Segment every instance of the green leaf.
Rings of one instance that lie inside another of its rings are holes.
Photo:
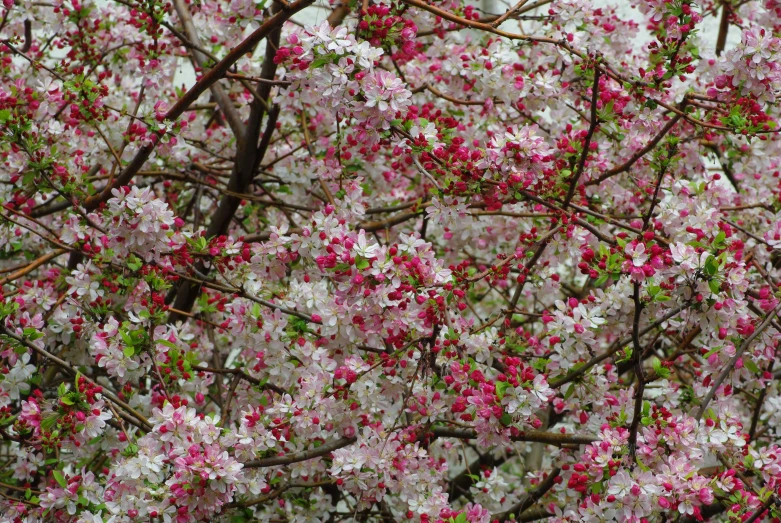
[[[702,358],[707,360],[710,356],[717,352],[721,349],[721,346],[718,346],[708,351],[707,353],[702,356]]]
[[[120,330],[119,332],[121,337],[123,341],[126,345],[130,346],[134,345],[134,341],[130,334],[124,330]]]
[[[309,68],[319,68],[325,65],[330,63],[334,63],[337,58],[338,60],[338,56],[334,53],[330,53],[319,57],[312,61]]]
[[[467,517],[465,512],[462,512],[458,514],[454,520],[454,523],[466,523],[467,521]]]
[[[643,463],[639,457],[636,457],[636,461],[638,465],[642,471],[646,472],[650,470],[650,468]]]
[[[52,473],[53,477],[62,488],[67,488],[67,482],[64,476],[57,470],[53,470]]]
[[[708,285],[710,289],[713,294],[717,294],[720,292],[721,286],[720,282],[716,279],[712,279],[708,281]]]
[[[508,382],[504,381],[499,381],[495,384],[497,396],[500,400],[504,397],[506,390],[510,385]]]
[[[129,457],[136,455],[138,451],[138,446],[135,444],[131,443],[122,451],[122,455]]]
[[[670,373],[669,369],[663,366],[658,357],[654,357],[652,361],[652,365],[655,372],[658,377],[662,379],[669,377]]]
[[[124,355],[129,358],[134,356],[135,352],[135,348],[131,345],[128,345],[124,347],[123,352]]]
[[[743,360],[744,366],[751,372],[755,374],[759,373],[760,371],[759,367],[756,364],[752,359],[748,358]]]
[[[600,276],[596,281],[594,285],[598,287],[602,285],[608,280],[609,276],[609,274],[605,273]]]
[[[43,336],[43,333],[40,332],[36,329],[32,327],[28,327],[23,329],[23,333],[25,337],[33,341]]]
[[[538,358],[531,361],[531,366],[540,373],[544,373],[546,369],[548,364],[550,363],[550,359],[544,358]]]
[[[512,423],[512,418],[510,414],[506,413],[504,413],[502,417],[501,416],[500,421],[503,425],[508,426]]]
[[[128,259],[127,264],[128,268],[129,268],[134,271],[138,271],[142,266],[143,264],[141,260],[134,255],[131,254]]]
[[[575,385],[574,383],[570,385],[565,393],[564,398],[566,400],[568,399],[574,394],[575,390]]]
[[[718,271],[718,263],[715,257],[711,255],[707,260],[704,267],[705,272],[710,276],[714,276]]]
[[[167,340],[163,339],[157,339],[159,340],[155,340],[155,343],[161,344],[166,346],[172,349],[174,349],[178,350],[180,348],[175,344]]]

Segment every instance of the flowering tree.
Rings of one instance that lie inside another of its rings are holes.
[[[781,204],[780,164],[781,4],[775,0],[640,0],[632,20],[589,0],[522,0],[491,16],[460,0],[367,0],[343,4],[309,0],[105,0],[4,0],[0,19],[0,203],[0,522],[354,522],[477,523],[542,520],[598,522],[778,521],[781,516],[781,391],[779,387]],[[709,18],[720,28],[715,43],[700,37]],[[307,27],[293,20],[304,10],[325,21]],[[195,68],[188,86],[177,72],[185,63]],[[728,50],[727,33],[740,33],[739,44]]]

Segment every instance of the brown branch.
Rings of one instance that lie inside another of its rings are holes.
[[[552,38],[542,37],[511,33],[497,29],[490,24],[466,19],[458,16],[450,12],[431,5],[427,4],[421,0],[403,0],[407,4],[422,9],[449,21],[460,24],[464,26],[482,30],[494,34],[512,39],[523,40],[532,42],[551,43],[559,43],[559,41]]]
[[[731,13],[731,7],[728,0],[722,0],[722,5],[721,16],[715,51],[716,55],[719,57],[724,50],[726,45],[727,36],[729,28],[729,20]]]
[[[357,441],[357,437],[345,438],[347,437],[325,443],[315,448],[297,453],[260,459],[244,463],[244,468],[260,468],[283,465],[287,465],[304,461],[327,455],[334,451],[350,445]]]
[[[473,100],[468,100],[460,99],[453,97],[441,92],[430,84],[427,83],[422,86],[433,94],[438,97],[448,101],[459,105],[476,106],[484,106],[487,101]],[[499,105],[505,103],[501,100],[494,100],[493,103]]]
[[[503,22],[520,9],[529,1],[527,0],[519,0],[516,5],[509,9],[495,20],[489,24],[495,28],[499,27]]]
[[[677,122],[681,119],[682,115],[676,113],[667,123],[657,135],[644,147],[638,151],[622,164],[607,171],[599,177],[586,183],[588,186],[601,184],[603,181],[628,170],[642,157],[656,147],[656,146],[669,132]]]
[[[762,407],[769,387],[764,387],[760,392],[755,404],[749,431],[749,441],[754,441],[755,438],[759,420],[761,415]],[[772,375],[773,366],[775,360],[771,360],[767,369]]]
[[[231,193],[245,193],[252,181],[254,174],[266,151],[272,135],[275,132],[279,109],[276,105],[269,111],[265,129],[261,139],[260,134],[261,126],[266,110],[270,105],[271,84],[261,84],[258,93],[259,98],[254,99],[244,134],[238,142],[234,164],[227,188]],[[225,234],[242,200],[231,194],[226,194],[222,198],[214,215],[206,231],[206,237],[211,238]],[[274,56],[279,45],[281,36],[281,24],[269,32],[264,60],[261,69],[261,78],[272,79],[276,76],[277,65],[274,61]],[[166,301],[174,300],[174,308],[189,313],[198,295],[197,289],[184,281],[182,286],[174,286],[169,293]],[[173,313],[169,317],[170,323],[185,319],[181,314]],[[204,263],[199,263],[196,268],[200,274],[206,270]]]
[[[759,520],[759,519],[767,510],[774,501],[774,496],[771,494],[768,498],[752,515],[749,519],[744,522],[747,523],[753,523]]]
[[[285,393],[284,389],[276,385],[268,383],[263,383],[258,379],[251,376],[242,370],[233,368],[218,369],[218,368],[196,366],[192,366],[192,370],[199,372],[205,372],[217,374],[228,374],[236,376],[256,386],[259,386],[264,389],[271,390],[281,395]]]
[[[342,2],[337,5],[328,16],[327,20],[329,24],[332,28],[339,26],[350,12],[349,3],[347,0],[342,0]]]
[[[551,380],[549,382],[550,387],[555,389],[573,381],[583,375],[590,369],[613,355],[623,348],[623,347],[632,342],[632,336],[617,341],[603,354],[594,357],[583,365],[574,370],[562,377]],[[672,310],[659,319],[640,331],[638,335],[643,336],[689,307],[692,303],[688,303]]]
[[[522,515],[522,513],[533,505],[540,499],[555,485],[556,480],[561,468],[555,467],[541,483],[533,490],[524,495],[518,502],[507,511],[494,515],[491,519],[503,522],[510,518],[511,515]]]
[[[209,88],[215,100],[237,139],[242,138],[246,130],[244,125],[238,112],[235,108],[232,101],[219,82],[214,82]],[[183,0],[173,0],[174,7],[181,22],[188,40],[193,43],[195,47],[200,48],[201,44],[198,33],[188,7]],[[196,67],[202,69],[207,65],[210,58],[195,48],[191,48],[191,57]]]
[[[642,413],[643,396],[645,385],[645,378],[642,367],[642,355],[643,351],[639,339],[639,325],[643,308],[643,305],[640,300],[640,284],[637,282],[633,282],[633,292],[634,312],[632,326],[632,337],[633,351],[632,358],[634,371],[637,384],[635,392],[635,401],[632,421],[630,425],[628,442],[630,467],[634,469],[638,431]]]
[[[587,158],[592,138],[598,124],[597,103],[599,92],[600,69],[595,67],[592,91],[590,123],[575,173],[569,187],[569,189],[562,206],[566,210],[574,195],[577,185],[585,167],[585,163]]]
[[[255,45],[277,30],[293,15],[312,4],[315,0],[299,0],[290,5],[289,9],[270,16],[263,24],[229,52],[226,56],[207,72],[188,90],[164,116],[166,120],[175,121],[212,85],[225,75],[230,67],[255,47]],[[99,205],[109,199],[113,189],[127,184],[145,164],[155,147],[156,143],[142,147],[113,183],[109,185],[101,192],[84,200],[83,205],[89,212],[96,209]]]
[[[781,309],[781,301],[766,317],[764,321],[754,332],[751,336],[744,341],[716,379],[709,391],[703,400],[700,407],[695,415],[695,419],[699,422],[706,410],[708,405],[715,395],[717,390],[735,367],[737,362],[742,356],[745,351],[750,345],[766,328],[770,326],[773,320]]]
[[[590,444],[599,439],[594,436],[587,436],[549,432],[529,431],[531,432],[521,432],[519,436],[510,438],[514,441],[525,442],[535,442],[548,444],[556,446],[569,445],[577,445]],[[474,429],[435,426],[429,430],[435,437],[465,439],[466,440],[477,438],[477,433]]]
[[[23,47],[21,49],[21,53],[26,53],[31,49],[33,41],[32,36],[32,23],[30,19],[25,19],[24,24],[24,38],[25,38]]]
[[[65,249],[58,249],[40,257],[23,267],[10,274],[4,278],[0,279],[0,287],[10,282],[20,278],[28,274],[40,266],[49,261],[67,252]]]
[[[88,382],[94,386],[101,386],[93,380],[80,372],[67,362],[30,342],[23,338],[9,331],[0,324],[0,333],[23,345],[55,363],[74,376],[80,375]],[[105,388],[101,387],[102,391],[102,395],[115,404],[121,407],[135,418],[132,422],[129,418],[124,418],[133,424],[138,428],[144,431],[151,430],[152,426],[145,417]]]
[[[528,274],[541,257],[552,237],[560,230],[561,226],[551,227],[548,232],[539,240],[537,249],[529,260],[524,265],[524,270],[522,275],[525,278],[517,284],[509,305],[506,318],[511,318],[513,312],[516,308],[526,282],[528,281]]]

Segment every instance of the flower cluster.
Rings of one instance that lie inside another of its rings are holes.
[[[0,347],[0,522],[113,523],[289,522],[294,523],[476,523],[547,520],[556,522],[775,522],[781,519],[781,360],[781,139],[778,132],[781,11],[776,1],[712,2],[641,0],[633,11],[617,1],[565,0],[522,2],[492,14],[462,0],[371,0],[360,2],[214,0],[114,2],[59,0],[52,2],[4,2],[0,12]]]

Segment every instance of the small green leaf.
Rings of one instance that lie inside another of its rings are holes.
[[[134,341],[130,334],[124,330],[120,330],[119,332],[121,337],[123,341],[126,345],[130,346],[134,345]]]
[[[497,396],[500,400],[504,397],[506,390],[510,385],[508,382],[504,381],[498,381],[495,386],[496,388],[496,392]]]
[[[163,339],[157,339],[159,340],[155,340],[155,343],[161,344],[166,346],[172,349],[174,349],[178,350],[179,348],[177,345],[167,340]]]
[[[312,61],[309,67],[313,69],[319,68],[325,65],[330,63],[334,63],[334,61],[339,57],[334,53],[330,53],[319,57]]]
[[[759,367],[758,367],[754,361],[749,358],[743,360],[744,366],[751,372],[755,374],[759,373],[760,371]]]
[[[715,257],[711,255],[707,260],[704,267],[705,272],[710,276],[714,276],[718,271],[718,263]]]
[[[64,476],[57,470],[53,470],[52,473],[53,477],[62,488],[67,488],[67,482]]]
[[[643,472],[646,472],[650,470],[650,468],[643,463],[639,457],[636,457],[636,461],[638,465]]]
[[[568,399],[574,394],[575,390],[575,385],[574,383],[570,385],[565,393],[564,398],[566,400]]]
[[[143,264],[141,260],[134,255],[131,254],[128,259],[127,264],[128,268],[129,268],[134,271],[138,271],[142,266]]]
[[[667,378],[670,374],[670,370],[663,366],[658,357],[654,357],[652,361],[652,365],[654,370],[656,374],[659,378],[663,379]]]

